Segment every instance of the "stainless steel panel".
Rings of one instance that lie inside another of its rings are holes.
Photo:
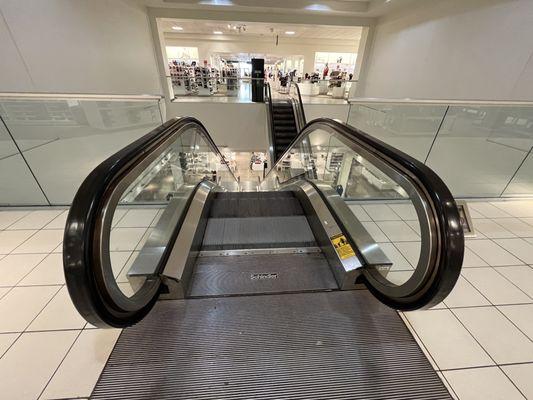
[[[163,283],[168,287],[168,293],[163,293],[161,297],[169,299],[183,298],[186,294],[196,259],[199,252],[207,221],[207,214],[209,206],[209,198],[215,187],[214,183],[207,181],[203,181],[199,186],[191,202],[179,233],[174,244],[162,275]]]
[[[343,232],[333,216],[317,191],[309,182],[303,181],[298,181],[288,186],[287,185],[286,190],[294,190],[299,197],[307,213],[311,228],[331,267],[340,289],[345,290],[355,289],[355,280],[360,275],[363,264],[357,255],[342,259],[332,245],[331,238],[344,233]]]

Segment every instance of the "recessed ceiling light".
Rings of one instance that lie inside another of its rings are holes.
[[[230,0],[202,0],[198,2],[200,3],[198,4],[204,5],[223,6],[232,6],[233,4],[234,3]]]
[[[296,33],[293,31],[286,31],[285,34],[289,35],[293,35]]]
[[[172,26],[172,29],[178,31],[182,31],[183,29],[183,27],[179,26]]]
[[[305,7],[306,10],[315,11],[320,11],[324,12],[331,11],[331,7],[321,4],[312,4]]]
[[[213,31],[213,34],[220,35],[224,34],[223,33],[222,31]]]

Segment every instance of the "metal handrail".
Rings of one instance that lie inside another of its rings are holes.
[[[30,92],[26,93],[20,92],[0,92],[0,98],[16,98],[55,99],[76,99],[99,100],[109,100],[113,101],[122,100],[137,101],[160,100],[164,97],[161,95],[143,95],[101,94],[69,93],[58,93],[48,92],[44,93]]]
[[[298,83],[291,81],[289,85],[288,92],[290,98],[290,90],[291,86],[296,88],[297,96],[297,100],[291,98],[291,100],[296,101],[297,101],[297,103],[296,107],[292,107],[297,109],[296,115],[297,121],[298,122],[300,126],[298,127],[300,131],[306,123],[306,118],[301,95],[300,89],[298,85]]]
[[[533,106],[533,101],[529,101],[497,100],[466,100],[448,99],[450,100],[442,99],[415,99],[405,98],[401,99],[381,98],[352,98],[347,100],[350,104],[359,103],[376,103],[399,104],[425,104],[448,105],[495,105],[510,106],[514,105]]]
[[[270,174],[275,174],[283,161],[296,145],[303,142],[313,131],[320,130],[335,136],[350,149],[372,160],[384,171],[388,172],[410,196],[418,213],[421,231],[422,249],[418,263],[412,276],[403,284],[396,286],[392,285],[378,272],[368,269],[363,272],[367,280],[371,280],[369,288],[379,299],[393,307],[406,310],[432,306],[443,300],[453,287],[459,276],[464,253],[464,239],[458,211],[453,197],[443,181],[426,165],[395,148],[358,129],[341,122],[326,118],[319,118],[308,123],[293,141],[267,176],[263,182],[267,182]],[[304,172],[303,180],[309,178]],[[289,181],[280,183],[285,186]]]
[[[147,284],[130,298],[124,295],[119,288],[109,285],[112,268],[109,253],[109,241],[113,211],[120,200],[121,188],[129,186],[133,181],[136,169],[144,168],[150,164],[157,155],[170,145],[184,132],[190,128],[195,128],[215,154],[223,160],[222,156],[206,129],[197,119],[190,117],[172,119],[138,139],[102,162],[92,171],[80,186],[74,198],[67,218],[63,243],[63,255],[65,275],[70,295],[78,311],[90,322],[99,326],[121,326],[122,317],[127,316],[133,320],[139,320],[149,310],[157,298],[160,285],[160,277],[147,280]],[[167,247],[155,268],[159,272],[164,266],[170,253],[170,247]],[[177,224],[168,242],[175,240],[179,228]],[[234,174],[226,163],[228,170],[236,181]]]
[[[269,148],[270,164],[273,165],[275,161],[274,156],[276,153],[275,149],[274,132],[273,109],[272,104],[272,100],[271,89],[270,85],[267,81],[264,86],[265,94],[265,101],[268,108],[268,113],[267,111],[269,122],[268,127],[269,133],[269,137],[271,145]]]

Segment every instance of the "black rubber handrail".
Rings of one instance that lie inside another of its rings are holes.
[[[304,124],[304,125],[307,123],[304,109],[301,94],[300,89],[298,83],[291,81],[289,87],[289,97],[290,95],[290,87],[293,86],[296,88],[297,93],[299,110],[301,111],[301,117]]]
[[[99,251],[102,243],[99,235],[103,230],[103,209],[107,204],[114,187],[136,166],[152,154],[161,144],[191,127],[199,129],[212,149],[222,160],[224,159],[205,128],[197,119],[190,117],[172,119],[130,144],[101,163],[83,181],[74,198],[67,218],[63,243],[63,260],[65,276],[69,292],[74,304],[82,316],[92,324],[103,327],[108,326],[120,327],[132,324],[144,317],[158,298],[159,284],[147,285],[146,291],[137,293],[130,299],[131,303],[140,305],[134,309],[125,309],[114,303],[107,290],[101,271],[112,266],[103,264]],[[159,263],[163,265],[168,254],[164,254]]]
[[[269,172],[264,180],[268,180],[268,175],[277,171],[285,157],[292,151],[294,146],[313,131],[320,128],[332,131],[363,148],[378,158],[394,164],[394,168],[403,174],[415,177],[422,187],[433,208],[432,215],[438,227],[438,234],[440,238],[440,249],[436,262],[439,267],[436,275],[423,295],[408,304],[387,297],[368,284],[369,289],[383,302],[394,308],[405,310],[424,308],[440,303],[449,293],[455,284],[460,274],[464,252],[464,236],[456,203],[450,191],[437,174],[426,165],[388,144],[352,126],[327,118],[319,118],[307,123],[298,136],[292,141],[287,150]]]
[[[270,154],[271,163],[274,164],[277,160],[275,159],[276,151],[276,146],[274,138],[274,129],[273,110],[272,101],[271,88],[270,83],[266,82],[264,88],[265,86],[265,98],[267,103],[268,111],[269,134],[270,140],[271,145]]]

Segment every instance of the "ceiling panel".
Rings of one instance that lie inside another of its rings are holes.
[[[212,35],[214,31],[221,31],[225,35],[253,37],[270,37],[278,35],[283,37],[313,39],[348,40],[359,40],[361,36],[362,27],[348,27],[313,25],[289,24],[261,23],[254,23],[223,21],[214,21],[167,19],[161,19],[161,26],[164,32],[170,32],[178,34],[197,34]],[[172,29],[173,26],[179,26],[184,30],[178,31]],[[286,34],[286,32],[294,32],[293,36]]]

